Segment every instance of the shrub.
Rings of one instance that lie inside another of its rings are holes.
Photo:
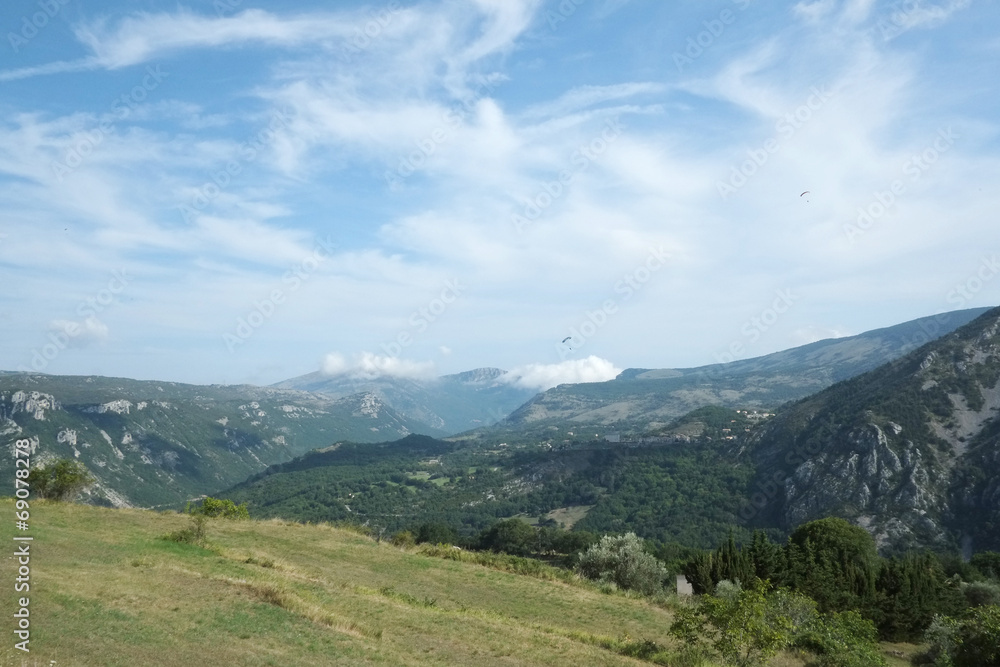
[[[199,514],[208,517],[213,517],[235,519],[240,520],[249,519],[249,512],[246,503],[237,505],[231,500],[206,497],[200,506],[194,506],[188,505],[188,513],[193,514]]]
[[[989,582],[975,582],[963,586],[962,591],[969,607],[976,607],[992,605],[1000,605],[1000,584]]]
[[[954,655],[954,662],[957,667],[1000,667],[1000,607],[992,605],[972,609],[959,625],[955,637],[956,645]]]
[[[621,589],[634,590],[647,594],[653,594],[661,590],[666,571],[662,563],[644,550],[642,541],[633,533],[628,533],[622,536],[605,536],[580,556],[576,569],[582,576],[600,582],[611,582]]]
[[[993,605],[971,608],[962,619],[958,619],[942,616],[936,617],[925,634],[925,640],[931,645],[925,657],[938,667],[1000,667],[1000,607]]]
[[[680,608],[670,629],[670,633],[689,646],[718,653],[726,662],[743,667],[755,667],[763,665],[793,640],[793,620],[787,613],[788,608],[806,606],[815,616],[815,603],[804,598],[801,603],[791,598],[802,597],[794,593],[782,592],[780,601],[776,594],[766,594],[768,583],[757,580],[749,589],[738,589],[734,586],[723,587],[724,597],[705,595],[700,597],[697,602]]]
[[[810,664],[819,667],[884,667],[886,663],[879,646],[877,629],[873,623],[855,611],[818,615],[795,637],[795,645],[817,655],[818,659]]]
[[[32,469],[28,475],[27,482],[38,497],[58,501],[70,500],[96,481],[83,464],[77,461],[66,459],[61,459],[50,464]]]
[[[394,546],[404,549],[414,547],[416,544],[416,539],[412,532],[404,530],[396,533],[390,538],[390,543]]]
[[[191,525],[187,527],[173,532],[163,537],[163,539],[181,543],[194,544],[200,546],[204,546],[206,541],[206,532],[205,525],[208,518],[202,514],[191,514]]]

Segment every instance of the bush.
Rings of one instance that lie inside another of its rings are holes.
[[[628,533],[622,536],[605,536],[580,556],[576,569],[582,576],[596,581],[613,583],[621,589],[634,590],[647,594],[653,594],[661,590],[666,571],[662,563],[644,550],[642,541],[633,533]]]
[[[670,629],[671,634],[681,640],[689,647],[699,648],[705,652],[714,651],[728,663],[744,667],[755,667],[764,665],[775,655],[792,642],[794,623],[787,610],[805,608],[810,615],[815,615],[815,603],[796,594],[786,592],[767,594],[767,583],[756,580],[751,588],[741,589],[733,585],[723,587],[724,597],[705,595],[700,597],[695,604],[680,608]]]
[[[818,667],[884,667],[886,663],[879,646],[877,629],[873,623],[854,611],[848,611],[817,616],[799,633],[794,642],[797,647],[807,650],[817,655],[819,659],[809,664]]]
[[[61,459],[53,463],[32,469],[28,474],[27,482],[38,497],[58,501],[71,500],[79,493],[96,481],[83,464],[77,461],[66,459]]]
[[[191,514],[191,526],[173,532],[161,538],[180,543],[194,544],[198,546],[205,546],[206,540],[206,532],[205,525],[208,518],[203,514]]]
[[[193,515],[198,514],[208,517],[226,518],[240,520],[249,519],[249,512],[246,503],[237,505],[231,500],[225,499],[225,500],[206,497],[200,506],[194,506],[188,505],[188,513]]]
[[[976,607],[994,605],[1000,605],[1000,584],[989,582],[975,582],[963,586],[962,591],[969,607]]]
[[[958,667],[1000,667],[1000,607],[992,605],[972,609],[959,625],[955,636],[956,646],[954,656],[954,664]]]
[[[925,657],[938,667],[1000,667],[1000,607],[994,605],[972,608],[961,620],[943,616],[936,617],[925,634],[925,640],[931,645]]]
[[[416,546],[416,539],[412,532],[406,530],[395,533],[390,539],[390,543],[394,546],[404,549],[410,548]]]

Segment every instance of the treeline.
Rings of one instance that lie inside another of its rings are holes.
[[[957,557],[945,558],[932,553],[918,553],[892,558],[880,558],[873,539],[867,531],[838,518],[827,518],[799,526],[784,544],[773,543],[764,533],[756,532],[748,543],[739,546],[732,537],[714,551],[698,554],[681,568],[697,593],[713,593],[722,581],[737,581],[746,584],[759,580],[800,593],[816,601],[820,611],[825,613],[855,611],[875,625],[881,639],[888,641],[919,641],[937,616],[959,617],[970,607],[1000,604],[1000,554],[989,552],[976,554],[969,564]]]

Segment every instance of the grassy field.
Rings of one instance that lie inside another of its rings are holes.
[[[622,647],[641,639],[672,647],[668,634],[670,611],[643,600],[602,593],[589,586],[517,575],[473,564],[402,550],[343,529],[278,521],[209,521],[209,549],[159,538],[191,524],[183,515],[33,501],[31,509],[30,655],[13,649],[13,615],[4,612],[0,665],[578,665],[648,665],[622,654]],[[2,609],[16,609],[13,588],[17,565],[13,556],[13,503],[7,498],[0,506],[9,518],[1,532],[4,542]],[[785,655],[777,664],[791,666],[803,663]]]

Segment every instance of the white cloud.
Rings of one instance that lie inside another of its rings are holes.
[[[618,368],[610,361],[592,355],[584,359],[564,361],[556,364],[530,364],[512,369],[509,373],[502,377],[502,381],[515,384],[521,387],[543,391],[561,384],[570,384],[607,381],[615,378],[623,369]]]
[[[382,355],[378,355],[368,352],[363,352],[350,362],[338,353],[330,353],[324,358],[321,368],[323,374],[331,376],[348,375],[354,378],[371,379],[382,377],[389,377],[415,379],[434,377],[434,362],[418,362]]]
[[[68,347],[75,348],[84,348],[96,343],[104,343],[109,337],[109,327],[93,315],[81,321],[56,320],[50,321],[49,328],[51,333]]]

